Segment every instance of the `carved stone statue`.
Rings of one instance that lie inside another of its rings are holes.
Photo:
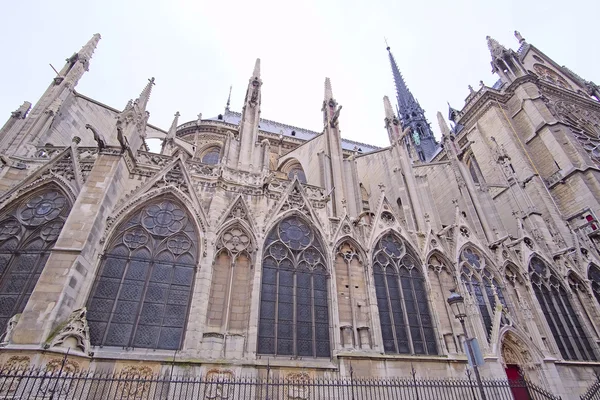
[[[101,135],[92,125],[86,123],[85,128],[90,130],[92,131],[94,140],[96,141],[98,145],[98,149],[101,151],[106,147],[106,143],[104,138]]]

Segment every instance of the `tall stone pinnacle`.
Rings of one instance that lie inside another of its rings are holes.
[[[438,123],[443,136],[449,136],[450,134],[450,129],[447,124],[441,112],[438,111],[437,114]]]
[[[253,73],[253,78],[260,78],[260,58],[257,58],[255,64],[254,70]]]
[[[390,101],[388,97],[389,96],[384,96],[383,98],[385,114],[386,118],[388,118],[390,119],[394,117],[394,112]]]
[[[332,89],[330,78],[326,77],[324,86],[325,90],[324,95],[324,99],[327,101],[333,98]]]
[[[174,119],[173,120],[170,128],[166,136],[165,140],[174,139],[176,136],[176,132],[178,124],[178,120],[181,114],[177,111],[174,115]]]
[[[84,61],[89,61],[91,58],[96,48],[98,43],[101,38],[101,34],[97,33],[92,36],[92,37],[81,49],[78,53],[79,59],[86,60]]]
[[[145,111],[151,94],[152,88],[154,86],[155,82],[155,78],[153,77],[148,80],[148,82],[145,87],[140,94],[137,100],[138,105],[142,111]]]

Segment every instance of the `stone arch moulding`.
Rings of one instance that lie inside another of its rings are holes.
[[[527,338],[527,335],[512,326],[506,326],[501,329],[498,340],[499,358],[504,368],[508,364],[515,364],[525,370],[534,370],[538,364],[540,366],[544,358],[544,354],[532,341]],[[510,358],[507,357],[506,348],[510,351]]]
[[[77,198],[79,191],[69,184],[67,180],[57,175],[52,175],[50,176],[42,176],[25,185],[19,185],[15,187],[2,196],[0,198],[0,211],[11,204],[15,201],[39,190],[43,190],[50,185],[55,185],[68,199],[73,205]]]
[[[187,197],[182,194],[174,187],[166,186],[168,187],[154,189],[131,199],[117,210],[108,216],[106,226],[102,237],[99,242],[105,247],[107,238],[111,237],[116,228],[131,214],[142,208],[145,204],[161,197],[170,196],[174,197],[179,202],[180,202],[187,211],[197,218],[193,218],[193,222],[202,239],[201,248],[202,252],[200,254],[205,258],[207,245],[206,238],[206,234],[209,224],[203,211],[200,207],[196,207]]]
[[[332,248],[334,253],[337,254],[339,249],[343,244],[348,243],[356,249],[356,253],[358,257],[360,263],[364,265],[364,266],[368,265],[367,252],[359,243],[356,239],[348,235],[344,235],[338,239]]]
[[[389,234],[391,234],[402,240],[406,244],[407,249],[409,249],[412,256],[417,258],[421,265],[425,265],[421,252],[419,251],[419,247],[408,235],[404,235],[396,229],[392,228],[387,228],[378,233],[372,240],[368,249],[369,256],[372,257],[374,250],[375,245],[379,243],[382,238]]]
[[[325,233],[319,221],[314,214],[313,210],[311,208],[311,218],[304,214],[299,209],[290,209],[280,213],[270,220],[268,224],[263,227],[263,231],[266,234],[261,237],[263,242],[268,234],[274,228],[282,221],[287,218],[294,216],[298,217],[306,223],[312,228],[315,229],[321,238],[325,254],[324,255],[326,259],[326,266],[329,267],[331,260],[331,250],[327,244],[325,238],[329,237]],[[263,243],[258,243],[260,249],[262,247]],[[310,208],[310,203],[307,204]]]

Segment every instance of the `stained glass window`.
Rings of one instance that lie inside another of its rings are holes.
[[[50,189],[32,194],[22,201],[8,208],[0,218],[0,332],[4,332],[9,319],[23,311],[49,256],[50,251],[58,238],[71,207],[70,201],[57,189]]]
[[[541,259],[535,257],[530,261],[529,271],[533,288],[543,313],[560,352],[564,360],[597,360],[593,351],[588,337],[572,306],[569,295],[557,276]]]
[[[498,281],[490,271],[489,267],[484,265],[483,259],[479,252],[470,248],[466,248],[461,254],[461,279],[467,290],[475,301],[478,307],[489,339],[492,330],[493,320],[496,304],[494,290],[501,304],[508,309],[504,294],[503,289]]]
[[[88,303],[88,318],[92,345],[98,345],[176,350],[181,348],[192,292],[198,249],[198,237],[191,219],[178,203],[168,198],[150,203],[135,213],[118,227],[106,251]]]
[[[301,183],[307,183],[306,175],[305,174],[301,166],[297,165],[296,165],[289,170],[288,175],[288,179],[292,180],[296,175],[298,179]]]
[[[407,252],[404,243],[398,238],[391,234],[387,234],[377,243],[374,254],[373,263],[374,280],[385,353],[418,354],[437,354],[436,338],[430,313],[422,269],[417,263],[415,258]]]
[[[201,160],[202,163],[211,165],[215,165],[219,163],[220,149],[216,147],[214,147],[205,152]]]
[[[590,278],[593,293],[599,304],[600,302],[600,268],[594,264],[593,264],[589,266],[588,275],[589,280]]]
[[[280,222],[267,236],[263,255],[259,329],[258,338],[258,353],[264,354],[317,357],[330,357],[330,343],[328,297],[329,274],[326,267],[322,244],[314,230],[298,217],[290,217]]]

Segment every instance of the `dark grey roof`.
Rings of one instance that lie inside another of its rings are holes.
[[[502,88],[503,84],[502,80],[500,79],[498,79],[494,84],[492,87],[493,89],[500,90]]]
[[[259,124],[259,129],[271,133],[278,134],[282,133],[284,136],[293,137],[298,139],[307,141],[312,139],[321,133],[265,119],[261,118]],[[356,147],[361,150],[362,153],[366,153],[380,149],[379,147],[359,142],[343,139],[342,140],[342,149],[353,151]],[[221,121],[239,126],[241,119],[241,113],[230,111],[226,111],[226,113],[222,115],[222,120],[217,117],[208,118],[208,120]]]

